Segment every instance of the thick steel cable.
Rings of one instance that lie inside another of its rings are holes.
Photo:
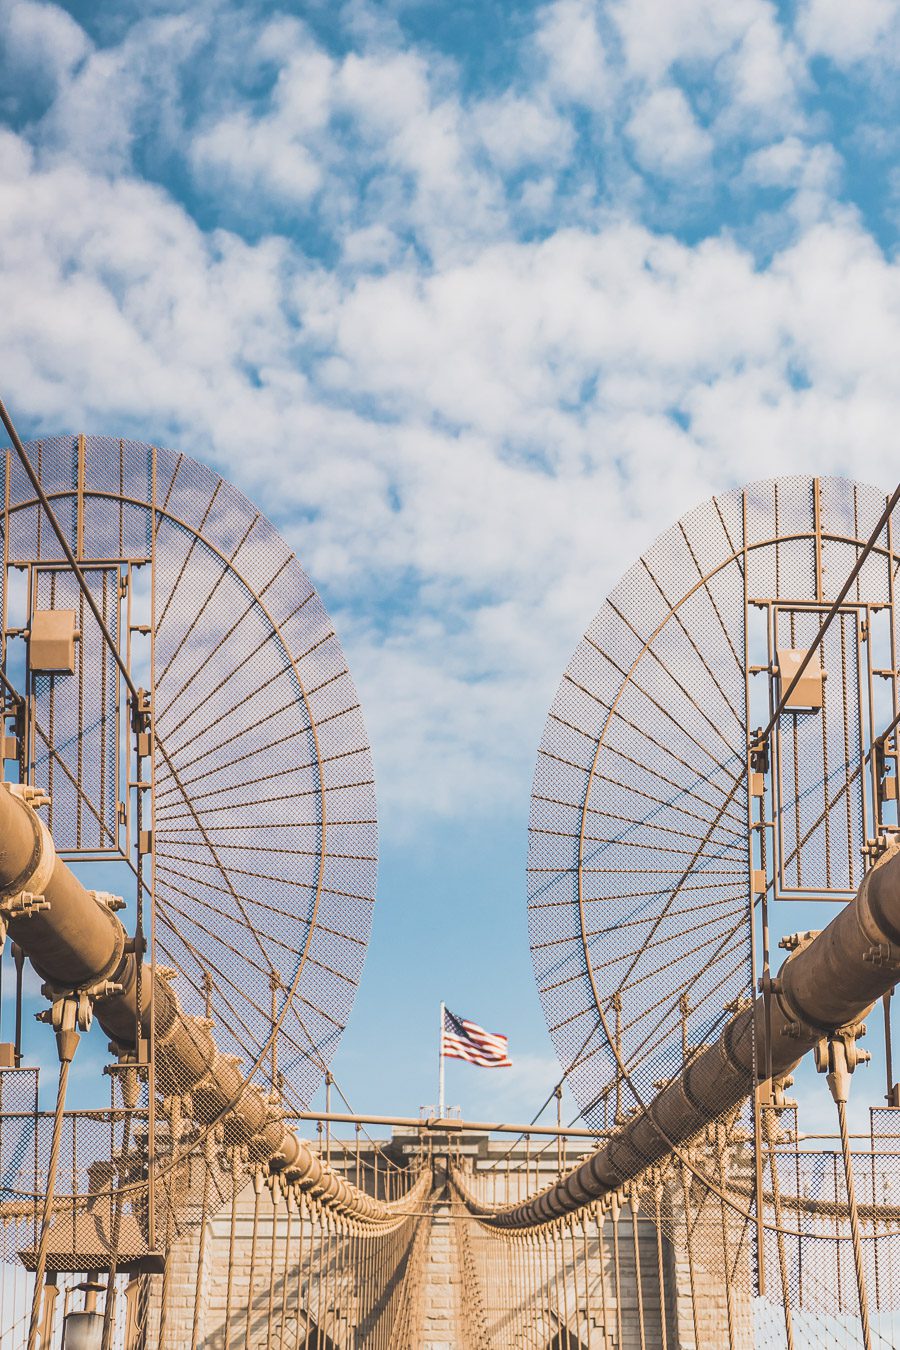
[[[309,1240],[306,1244],[306,1280],[304,1346],[309,1337],[309,1329],[313,1319],[313,1259],[316,1248],[316,1225],[320,1212],[315,1197],[304,1191],[306,1198],[306,1214],[309,1220]]]
[[[209,1194],[209,1183],[210,1167],[204,1152],[201,1156],[204,1166],[196,1273],[192,1317],[191,1345],[196,1346],[198,1342],[201,1292],[204,1281],[204,1272]]]
[[[690,1184],[687,1177],[688,1167],[679,1157],[679,1165],[678,1169],[680,1176],[684,1210],[685,1238],[688,1263],[692,1321],[695,1343],[700,1344],[695,1274],[693,1254],[693,1232],[691,1222]]]
[[[316,1287],[316,1300],[315,1321],[317,1332],[317,1339],[322,1335],[323,1321],[323,1291],[324,1277],[327,1273],[328,1248],[325,1232],[327,1226],[328,1210],[320,1210],[318,1217],[318,1229],[317,1262],[318,1277]]]
[[[667,1314],[665,1290],[663,1241],[662,1232],[661,1202],[664,1188],[661,1180],[658,1178],[654,1180],[654,1196],[656,1241],[660,1310],[660,1342],[661,1350],[668,1350],[667,1343]]]
[[[255,1273],[257,1246],[260,1198],[262,1187],[262,1176],[257,1170],[253,1175],[253,1182],[255,1194],[250,1262],[248,1277],[247,1303],[244,1340],[246,1345],[250,1344]]]
[[[228,1258],[226,1282],[226,1295],[225,1314],[223,1332],[223,1350],[230,1350],[231,1332],[231,1313],[233,1286],[237,1200],[239,1188],[238,1180],[241,1175],[236,1154],[232,1158],[232,1185],[231,1208],[229,1226],[229,1237]]]
[[[275,1283],[275,1262],[277,1235],[278,1207],[278,1187],[276,1178],[273,1178],[273,1183],[271,1187],[272,1205],[272,1222],[271,1237],[269,1249],[269,1262],[270,1276],[268,1290],[267,1318],[266,1331],[266,1350],[272,1350],[272,1342],[274,1307]]]
[[[723,1193],[718,1196],[721,1223],[728,1333],[729,1350],[736,1350],[735,1321],[729,1238],[729,1213],[723,1197],[725,1185],[725,1151],[727,1143],[727,1131],[721,1131],[717,1125],[716,1132],[716,1150],[718,1157],[719,1180]]]
[[[136,1316],[136,1331],[135,1350],[147,1350],[147,1338],[149,1325],[150,1303],[150,1275],[141,1275],[139,1279],[139,1284],[136,1302],[137,1307]]]
[[[582,1252],[584,1273],[586,1322],[590,1334],[590,1329],[593,1325],[593,1317],[590,1282],[590,1256],[586,1213],[582,1211],[579,1216],[582,1234]]]
[[[122,1214],[124,1202],[121,1188],[117,1188],[113,1201],[113,1220],[110,1245],[111,1253],[109,1269],[107,1273],[107,1286],[102,1329],[101,1350],[111,1350],[117,1297],[115,1285]],[[130,1144],[131,1122],[131,1114],[130,1110],[125,1119],[121,1156],[124,1163]]]
[[[568,1337],[569,1318],[568,1313],[568,1298],[565,1263],[565,1253],[564,1246],[561,1240],[562,1236],[561,1222],[552,1224],[552,1236],[555,1272],[557,1307],[557,1315],[561,1316]]]
[[[167,1318],[171,1277],[171,1242],[167,1239],[159,1306],[160,1310],[157,1341],[157,1350],[167,1350]]]
[[[794,1339],[792,1314],[790,1302],[789,1280],[784,1232],[781,1217],[781,1203],[780,1180],[777,1170],[775,1147],[775,1123],[772,1110],[763,1110],[764,1128],[763,1133],[764,1143],[767,1149],[772,1186],[772,1195],[775,1220],[776,1238],[780,1282],[782,1287],[786,1345],[787,1350],[794,1350],[795,1344]]]
[[[628,1195],[631,1221],[635,1268],[635,1276],[638,1311],[640,1349],[646,1350],[646,1342],[643,1283],[641,1263],[639,1230],[638,1225],[638,1210],[637,1187],[632,1185]]]
[[[766,728],[761,734],[762,740],[770,733],[796,684],[825,635],[877,541],[880,534],[900,498],[900,484],[888,501],[869,539],[863,546],[836,600],[830,609],[806,655],[805,659],[782,694]],[[627,1083],[639,1107],[646,1110],[641,1094],[636,1088],[630,1071],[623,1061],[620,1051],[609,1031],[599,995],[594,1004],[600,1020],[591,1031],[602,1025],[608,1045],[615,1057],[619,1083]],[[672,1152],[693,1172],[693,1167],[680,1145],[669,1140]],[[748,764],[746,759],[736,776],[728,801],[747,774]],[[587,974],[594,986],[593,968],[588,963]],[[659,1133],[666,1138],[665,1132],[657,1127]]]
[[[59,1068],[58,1086],[48,1170],[47,1186],[42,1214],[40,1236],[35,1271],[35,1280],[28,1332],[27,1350],[36,1350],[39,1328],[39,1320],[46,1266],[49,1232],[64,1117],[64,1111],[70,1063],[70,1059],[62,1059]]]
[[[0,417],[14,447],[17,455],[56,537],[103,638],[117,666],[136,707],[139,706],[139,692],[128,670],[125,662],[90,590],[83,571],[74,554],[44,489],[4,404],[0,398]],[[272,1029],[269,1045],[279,1030],[290,1000],[286,999],[281,1013]],[[152,728],[154,739],[176,780],[177,776],[167,753]],[[268,1049],[268,1043],[259,1054],[245,1083],[251,1080]],[[222,876],[227,879],[228,874],[219,861],[215,851],[210,849]],[[233,1108],[243,1093],[243,1087],[231,1104]]]
[[[593,1219],[596,1233],[600,1297],[600,1309],[605,1334],[609,1326],[609,1321],[606,1278],[604,1244],[603,1240],[605,1216],[601,1207],[596,1202],[582,1213],[589,1214]]]
[[[583,1313],[580,1284],[578,1276],[578,1258],[575,1241],[573,1217],[569,1214],[564,1221],[562,1227],[563,1247],[565,1247],[565,1233],[568,1231],[572,1257],[572,1276],[574,1299],[574,1327],[576,1334],[580,1333]]]
[[[287,1213],[287,1228],[284,1245],[284,1255],[282,1275],[281,1319],[280,1323],[279,1350],[285,1350],[289,1261],[291,1245],[291,1234],[293,1214],[292,1205],[292,1192],[289,1187],[284,1193],[285,1204]]]
[[[859,1217],[856,1200],[852,1160],[846,1113],[846,1102],[839,1098],[836,1103],[840,1130],[843,1162],[848,1200],[854,1262],[863,1339],[864,1350],[871,1350],[872,1343]]]
[[[618,1229],[620,1209],[618,1196],[614,1194],[611,1198],[610,1211],[613,1233],[614,1291],[615,1289],[616,1316],[617,1336],[618,1344],[622,1344],[622,1311],[619,1233]]]
[[[303,1301],[303,1286],[302,1282],[303,1272],[304,1230],[305,1218],[304,1211],[308,1204],[301,1190],[296,1189],[296,1200],[298,1208],[298,1240],[296,1294],[295,1326],[294,1343],[292,1350],[300,1350],[301,1321]]]

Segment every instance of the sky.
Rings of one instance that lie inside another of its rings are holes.
[[[512,1070],[448,1065],[448,1099],[472,1118],[530,1118],[559,1076],[533,984],[526,932],[524,874],[530,782],[544,719],[571,652],[613,583],[668,524],[711,494],[772,473],[841,473],[890,489],[898,479],[900,308],[900,5],[893,0],[607,0],[257,4],[217,0],[55,4],[0,0],[0,391],[24,437],[81,430],[167,444],[206,462],[249,494],[291,542],[333,617],[360,694],[375,758],[382,859],[373,937],[357,1002],[333,1069],[354,1109],[411,1115],[436,1099],[438,1001],[510,1037]]]

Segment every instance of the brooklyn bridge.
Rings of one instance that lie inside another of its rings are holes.
[[[0,794],[0,929],[6,1039],[0,1045],[0,1344],[4,1349],[285,1350],[362,1347],[420,1350],[699,1350],[900,1344],[900,1097],[892,1065],[892,993],[900,974],[897,733],[900,717],[895,531],[899,496],[837,478],[773,479],[713,498],[675,524],[625,575],[593,620],[564,673],[539,746],[531,804],[527,904],[534,973],[562,1076],[580,1108],[577,1124],[466,1120],[438,1105],[410,1118],[357,1114],[335,1099],[330,1063],[360,979],[375,899],[376,827],[372,762],[359,703],[336,633],[308,577],[272,525],[231,485],[183,454],[126,440],[70,435],[23,445],[3,409],[10,447],[2,456],[2,790]],[[42,1056],[22,1028],[34,1014],[41,1022]],[[109,1046],[101,1066],[83,1048],[94,1022],[92,1042]],[[324,1082],[326,1108],[309,1109]]]

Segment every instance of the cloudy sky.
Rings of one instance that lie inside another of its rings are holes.
[[[843,472],[889,489],[898,480],[900,277],[895,250],[900,211],[900,5],[894,0],[607,0],[483,0],[268,4],[0,0],[0,367],[3,393],[24,435],[83,430],[163,442],[209,462],[259,502],[293,544],[333,615],[360,692],[375,753],[383,860],[375,931],[362,991],[334,1069],[358,1109],[411,1112],[434,1097],[437,1000],[511,1035],[516,1068],[501,1076],[452,1065],[448,1093],[471,1115],[532,1114],[557,1073],[533,988],[525,934],[524,861],[530,778],[544,717],[569,654],[610,586],[661,529],[708,494],[772,472]]]

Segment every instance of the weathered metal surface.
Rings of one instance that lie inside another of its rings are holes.
[[[151,1008],[155,1035],[157,1088],[163,1096],[187,1095],[195,1119],[206,1125],[221,1123],[228,1147],[245,1146],[254,1165],[267,1164],[361,1221],[378,1222],[394,1216],[341,1179],[285,1125],[277,1103],[243,1075],[232,1057],[218,1051],[210,1021],[184,1014],[170,979],[157,970],[155,975],[127,946],[127,933],[117,916],[78,880],[68,865],[56,855],[48,831],[32,807],[8,788],[0,791],[0,897],[11,897],[23,891],[40,891],[48,908],[26,917],[10,917],[9,930],[48,985],[60,991],[97,991],[92,1001],[95,1019],[121,1051],[134,1053],[140,983],[143,1025],[150,1026]]]
[[[642,1110],[623,1123],[590,1158],[555,1185],[524,1204],[503,1211],[481,1210],[484,1217],[499,1228],[524,1228],[556,1219],[596,1200],[604,1200],[743,1102],[754,1088],[755,1054],[764,1055],[768,1039],[774,1076],[787,1075],[816,1044],[839,1029],[859,1023],[876,1001],[900,979],[900,851],[894,850],[866,875],[856,899],[838,914],[827,928],[789,956],[780,970],[770,1009],[761,1000],[732,1016],[714,1044],[691,1057],[681,1073]]]

